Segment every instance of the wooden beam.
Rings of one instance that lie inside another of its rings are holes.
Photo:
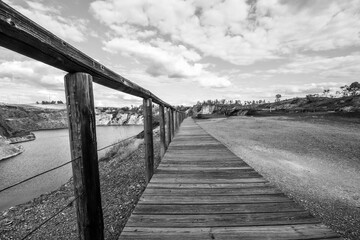
[[[149,97],[149,99],[144,99],[143,101],[144,115],[144,131],[145,153],[145,170],[146,182],[148,183],[150,180],[153,174],[154,170],[154,156],[153,139],[152,118],[152,101]]]
[[[177,132],[179,128],[179,121],[178,116],[179,114],[177,110],[175,110],[175,128]]]
[[[69,127],[71,154],[72,159],[78,159],[72,162],[74,188],[74,192],[76,200],[76,207],[79,239],[83,240],[98,239],[104,239],[103,227],[104,228],[101,202],[100,185],[98,163],[95,114],[93,94],[92,79],[91,75],[84,73],[75,73],[65,75],[65,86]]]
[[[159,108],[160,126],[160,157],[162,158],[164,156],[167,146],[166,140],[165,137],[165,119],[164,106],[160,105],[159,104]]]
[[[171,126],[171,109],[169,108],[167,108],[167,133],[168,141],[167,145],[169,145],[171,141],[171,131],[172,133]]]
[[[170,109],[170,113],[171,119],[170,118],[171,130],[171,139],[173,139],[175,134],[174,123],[174,110]]]
[[[87,73],[93,76],[94,82],[110,88],[124,92],[136,96],[144,98],[151,98],[156,103],[169,107],[173,107],[162,100],[149,91],[112,71],[74,47],[21,14],[0,0],[0,46],[4,47],[44,63],[70,73],[81,72]]]

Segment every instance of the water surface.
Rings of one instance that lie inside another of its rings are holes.
[[[70,161],[70,153],[68,129],[61,129],[57,130],[44,130],[34,132],[37,140],[28,142],[21,143],[25,150],[24,152],[16,157],[0,161],[0,190],[8,186],[39,173],[60,165],[63,163]],[[56,189],[67,181],[72,176],[71,163],[54,171],[45,174],[13,188],[0,193],[0,211],[12,206],[26,202],[44,193],[52,191]],[[133,136],[143,130],[143,126],[132,126],[97,126],[97,139],[98,149],[120,140]],[[98,152],[99,158],[103,156],[108,149]]]

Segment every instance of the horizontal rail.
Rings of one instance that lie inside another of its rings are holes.
[[[58,37],[21,14],[0,0],[0,45],[6,48],[24,55],[39,61],[70,73],[83,72],[92,75],[93,81],[101,85],[130,94],[136,96],[143,98],[151,98],[153,102],[174,109],[174,107],[160,99],[148,90],[143,88],[109,69],[63,40]]]

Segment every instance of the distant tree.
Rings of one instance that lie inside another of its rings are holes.
[[[279,102],[282,96],[280,95],[282,94],[278,94],[275,96],[276,98],[275,102]]]
[[[37,100],[36,103],[36,104],[40,104]]]
[[[360,90],[360,84],[358,82],[355,82],[351,83],[348,90],[351,96],[353,96],[358,95],[358,94]]]
[[[348,90],[349,86],[347,85],[343,85],[345,86],[341,86],[340,88],[342,91],[342,95],[344,96],[348,96],[349,94]]]
[[[331,89],[325,89],[323,90],[323,94],[326,98],[328,94],[329,94],[330,90]]]

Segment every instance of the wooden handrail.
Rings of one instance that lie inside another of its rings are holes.
[[[93,81],[101,85],[133,95],[144,98],[151,98],[153,102],[174,109],[174,107],[159,98],[148,90],[143,88],[109,69],[63,40],[21,14],[0,0],[0,45],[11,50],[70,73],[81,72],[92,75]]]

